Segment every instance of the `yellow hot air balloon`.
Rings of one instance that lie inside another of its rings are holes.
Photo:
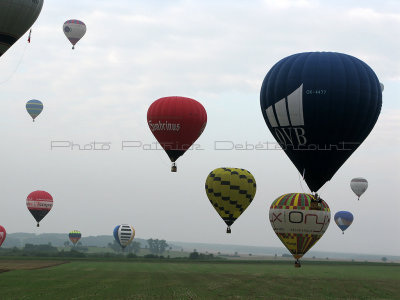
[[[206,179],[205,188],[208,197],[212,205],[227,225],[227,233],[231,233],[230,227],[249,205],[252,201],[256,192],[256,181],[252,174],[248,170],[237,168],[217,168],[210,173]]]
[[[290,193],[278,197],[272,204],[270,208],[269,215],[270,222],[273,229],[279,238],[285,246],[291,253],[296,260],[295,267],[300,267],[299,259],[322,237],[329,225],[331,216],[330,209],[325,201],[318,197],[318,195],[314,196],[310,194],[300,193]]]

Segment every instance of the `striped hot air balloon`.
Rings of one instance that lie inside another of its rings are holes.
[[[6,237],[6,231],[4,227],[0,225],[0,246],[2,245]]]
[[[67,20],[63,25],[63,31],[65,35],[71,43],[73,45],[72,50],[75,46],[78,41],[85,35],[86,31],[86,26],[82,21],[74,19],[70,19],[72,20]]]
[[[32,117],[34,123],[36,117],[42,112],[43,108],[43,104],[41,101],[34,99],[30,100],[26,103],[26,109],[30,116]]]
[[[256,181],[252,174],[248,170],[237,168],[217,168],[210,173],[206,179],[205,188],[207,196],[212,205],[223,220],[228,225],[226,233],[231,233],[230,227],[245,210],[250,204],[254,198],[256,191]]]
[[[39,227],[39,222],[48,214],[51,209],[53,205],[53,199],[51,195],[47,192],[45,191],[39,191],[39,190],[33,192],[29,194],[26,200],[26,204],[28,209],[33,216],[37,222],[37,227]]]
[[[281,196],[274,200],[270,207],[269,216],[271,225],[276,234],[285,246],[290,252],[296,260],[295,266],[300,267],[299,259],[322,237],[329,225],[330,221],[330,209],[326,202],[320,198],[315,199],[314,195],[302,193],[289,193]]]
[[[80,240],[81,236],[81,232],[77,230],[74,230],[69,233],[69,238],[73,244],[75,246],[78,241]]]
[[[134,239],[135,233],[133,226],[126,224],[120,224],[122,225],[117,225],[114,229],[113,234],[115,239],[122,248],[123,249],[129,245],[132,241]]]

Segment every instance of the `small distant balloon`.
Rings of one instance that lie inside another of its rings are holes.
[[[344,232],[352,223],[354,219],[353,215],[351,212],[345,211],[340,211],[335,214],[334,219],[337,225],[342,231],[343,235],[344,233]]]
[[[114,229],[113,234],[115,239],[122,248],[123,249],[129,245],[132,241],[134,239],[135,233],[133,226],[126,224],[120,224],[122,225],[117,225]]]
[[[86,26],[82,21],[74,19],[73,19],[66,21],[63,25],[63,31],[66,36],[73,46],[72,48],[73,50],[75,46],[80,39],[85,35],[86,31]]]
[[[2,245],[6,237],[6,231],[4,227],[0,225],[0,246]]]
[[[34,123],[36,117],[42,112],[43,108],[43,104],[42,102],[38,100],[32,99],[33,100],[29,100],[26,104],[26,109],[30,116],[32,117]]]
[[[53,205],[53,199],[51,195],[47,192],[45,191],[39,191],[39,190],[33,192],[29,194],[26,200],[26,204],[28,209],[33,216],[37,222],[37,227],[39,227],[39,222],[48,214],[51,209]]]
[[[73,244],[73,245],[77,245],[75,244],[80,240],[81,236],[81,232],[77,230],[74,230],[69,233],[69,238]]]
[[[351,188],[354,193],[358,196],[358,200],[365,191],[367,190],[368,186],[368,182],[366,179],[359,177],[351,180],[350,185]]]

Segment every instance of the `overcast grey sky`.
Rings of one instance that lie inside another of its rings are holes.
[[[333,220],[324,236],[312,249],[345,252],[400,254],[400,240],[395,237],[400,228],[398,217],[400,209],[400,162],[399,155],[400,105],[398,100],[400,75],[400,1],[321,1],[293,0],[235,1],[134,1],[130,0],[96,1],[91,0],[71,1],[45,0],[42,12],[33,28],[31,45],[26,43],[27,35],[20,39],[0,60],[0,98],[3,113],[0,122],[2,199],[0,203],[0,223],[9,232],[67,232],[77,228],[85,236],[112,233],[114,226],[120,223],[130,223],[135,227],[138,237],[194,242],[273,246],[283,246],[272,230],[268,218],[269,206],[274,199],[285,193],[307,191],[305,183],[300,184],[299,174],[283,151],[231,151],[215,149],[215,141],[231,141],[236,144],[274,142],[260,111],[259,93],[264,76],[277,61],[291,54],[307,51],[338,51],[358,57],[372,67],[385,88],[381,115],[370,136],[323,188],[322,195],[334,213],[339,210],[350,210],[356,217],[353,224],[343,236]],[[197,142],[203,150],[190,151],[178,160],[178,173],[171,174],[168,156],[162,151],[152,151],[141,148],[121,150],[121,141],[141,141],[144,145],[156,142],[146,123],[147,108],[155,99],[172,95],[191,97],[201,102],[209,113],[207,127]],[[204,190],[204,183],[209,171],[224,166],[247,168],[255,176],[258,186],[254,201],[232,227],[232,235],[225,234],[226,226],[209,202]],[[25,204],[26,195],[37,189],[47,190],[54,198],[53,208],[38,229]],[[62,24],[72,17],[86,22],[87,32],[74,51],[62,31]],[[70,141],[82,146],[94,141],[111,143],[110,151],[84,151],[49,148],[52,140]],[[369,179],[369,188],[358,202],[349,186],[350,179],[359,176]],[[44,110],[33,125],[25,109],[25,101],[39,98],[44,104]]]

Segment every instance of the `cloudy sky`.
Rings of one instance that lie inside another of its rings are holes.
[[[313,249],[318,250],[363,253],[400,254],[400,240],[395,237],[400,228],[398,217],[400,209],[399,133],[400,127],[400,58],[400,3],[396,1],[310,1],[306,0],[222,1],[174,1],[91,0],[71,1],[45,0],[41,15],[33,27],[31,44],[26,43],[27,35],[20,39],[0,60],[0,99],[3,113],[0,119],[2,199],[0,203],[0,223],[9,232],[67,232],[77,228],[86,236],[112,233],[114,226],[120,223],[132,223],[139,238],[160,238],[179,241],[269,246],[281,246],[268,221],[269,204],[283,193],[308,191],[297,171],[283,151],[230,151],[219,141],[229,141],[235,144],[274,142],[260,111],[259,93],[264,76],[277,61],[291,54],[307,51],[337,51],[358,57],[371,66],[385,86],[381,116],[370,136],[322,189],[322,195],[334,213],[339,210],[350,210],[356,219],[343,236],[333,220],[325,235]],[[155,140],[147,125],[146,115],[149,105],[158,98],[172,95],[191,97],[201,102],[209,113],[207,127],[197,143],[202,150],[188,152],[178,160],[178,173],[171,174],[168,156],[162,151],[147,149]],[[256,177],[258,188],[254,201],[232,227],[232,235],[225,234],[226,226],[208,201],[204,189],[205,179],[211,170],[225,166],[246,168]],[[38,229],[25,204],[26,195],[37,189],[46,190],[54,196],[54,207]],[[73,18],[86,22],[87,32],[74,51],[62,31],[63,22]],[[82,151],[63,148],[51,149],[51,141],[63,141],[83,146],[95,141],[110,143],[109,151]],[[349,186],[350,179],[360,176],[367,178],[371,185],[359,202]],[[44,111],[33,124],[25,109],[25,101],[39,98],[45,105]],[[122,141],[133,141],[142,147],[121,149]]]

